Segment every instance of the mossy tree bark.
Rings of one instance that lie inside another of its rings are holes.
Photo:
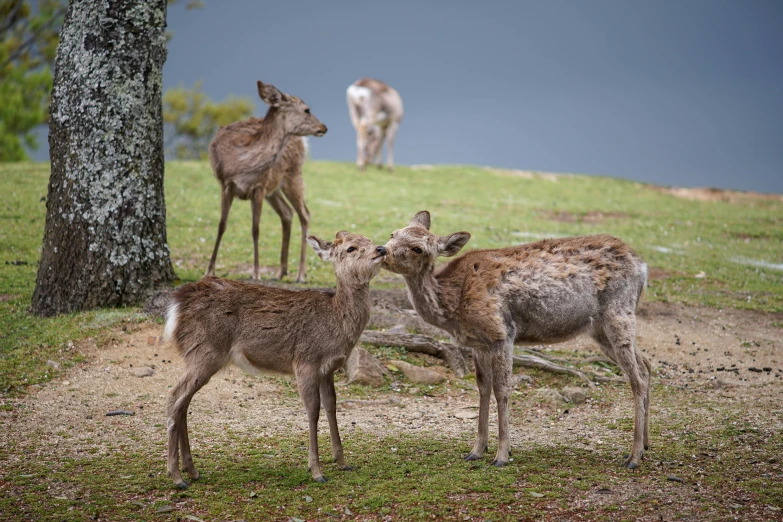
[[[167,242],[163,186],[164,168],[162,131],[162,69],[166,56],[166,0],[71,0],[62,29],[55,63],[54,84],[51,101],[49,138],[51,166],[47,203],[47,213],[41,260],[32,305],[32,312],[45,316],[103,306],[130,305],[139,303],[151,288],[174,280]]]

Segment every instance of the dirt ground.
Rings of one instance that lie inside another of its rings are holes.
[[[86,356],[86,362],[69,370],[62,378],[32,389],[14,412],[0,411],[1,438],[21,440],[35,432],[43,437],[29,444],[31,451],[65,454],[88,452],[109,453],[120,444],[135,445],[165,444],[165,407],[167,394],[182,372],[181,360],[172,347],[161,342],[163,326],[150,321],[118,327],[112,339],[99,348],[91,338],[73,347]],[[638,345],[652,361],[656,380],[714,396],[716,403],[747,404],[749,416],[760,422],[781,422],[779,417],[764,418],[764,412],[778,407],[783,394],[783,314],[762,314],[747,311],[689,307],[677,304],[643,303],[638,314]],[[285,430],[307,431],[306,416],[289,377],[251,377],[232,367],[218,374],[195,396],[192,406],[191,435],[196,445],[218,443],[207,436],[228,429],[237,434],[261,437]],[[402,382],[366,401],[355,400],[343,374],[338,381],[338,421],[344,434],[356,429],[384,436],[405,433],[430,432],[439,437],[473,438],[478,399],[472,381],[462,381],[443,369],[451,377],[443,393],[432,397],[409,394],[410,385]],[[626,431],[605,429],[589,420],[596,417],[630,418],[632,407],[629,393],[611,404],[609,411],[587,402],[555,424],[532,411],[523,418],[512,416],[512,446],[571,443],[585,449],[615,442],[619,449],[631,445]],[[374,291],[373,328],[384,328],[400,323],[423,334],[441,334],[421,321],[410,307],[403,291]],[[544,355],[549,350],[598,354],[598,347],[586,336],[554,347],[542,347]],[[134,416],[105,416],[106,412],[119,409],[134,411]],[[667,411],[656,411],[653,397],[652,423]],[[497,432],[493,410],[490,431],[493,441]],[[438,364],[436,359],[425,356],[427,364]],[[159,472],[166,470],[162,453]],[[29,453],[15,458],[32,458]],[[600,494],[593,502],[601,503]]]

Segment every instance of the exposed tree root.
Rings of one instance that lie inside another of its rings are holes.
[[[360,338],[360,342],[375,346],[401,347],[411,352],[423,353],[443,359],[457,377],[462,378],[468,372],[472,349],[442,342],[425,335],[418,334],[396,333],[373,330],[365,330]],[[585,381],[589,387],[594,387],[596,382],[624,382],[622,377],[606,376],[567,367],[563,364],[573,364],[574,362],[563,359],[552,360],[536,352],[527,350],[527,354],[513,356],[513,366],[518,367],[536,368],[556,373],[572,375]],[[590,362],[611,362],[604,358],[590,357]]]
[[[371,330],[365,330],[360,338],[360,342],[375,346],[401,347],[413,352],[423,353],[443,359],[457,377],[463,378],[467,371],[467,365],[462,352],[459,347],[449,344],[440,342],[428,336],[417,334],[401,334]]]

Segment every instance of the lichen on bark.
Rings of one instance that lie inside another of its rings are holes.
[[[166,56],[166,0],[71,0],[60,36],[50,108],[50,144],[51,172],[48,191],[46,224],[40,265],[32,305],[33,313],[51,315],[101,306],[132,305],[142,300],[150,289],[174,279],[166,237],[163,185],[162,69]]]

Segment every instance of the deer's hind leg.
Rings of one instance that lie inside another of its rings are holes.
[[[601,347],[603,352],[621,368],[628,377],[630,383],[634,401],[634,433],[632,449],[630,454],[623,464],[626,468],[633,469],[638,468],[649,440],[648,429],[649,424],[650,368],[649,362],[643,356],[637,352],[635,344],[636,321],[634,312],[620,311],[609,311],[603,314],[600,324],[594,326],[592,334]]]
[[[215,270],[216,259],[222,237],[226,229],[228,217],[233,201],[233,195],[230,188],[227,187],[223,189],[221,196],[221,215],[218,227],[218,231],[213,251],[206,274],[208,276],[214,276]]]
[[[181,453],[184,467],[189,476],[195,480],[200,475],[193,465],[187,429],[187,411],[194,394],[205,385],[218,370],[226,363],[213,357],[190,362],[186,360],[186,370],[169,395],[167,410],[168,452],[167,472],[179,489],[186,489],[189,485],[183,479],[179,469],[179,458]]]
[[[298,270],[295,282],[300,283],[304,283],[306,279],[306,262],[307,246],[306,239],[308,232],[310,220],[310,212],[305,203],[305,185],[302,174],[300,165],[297,172],[292,173],[288,173],[283,181],[282,188],[284,194],[293,207],[299,218],[301,229],[301,239],[299,263]]]
[[[282,227],[282,241],[280,259],[280,264],[279,279],[283,279],[287,274],[289,249],[293,212],[291,207],[278,189],[267,196],[267,201],[280,218]]]

